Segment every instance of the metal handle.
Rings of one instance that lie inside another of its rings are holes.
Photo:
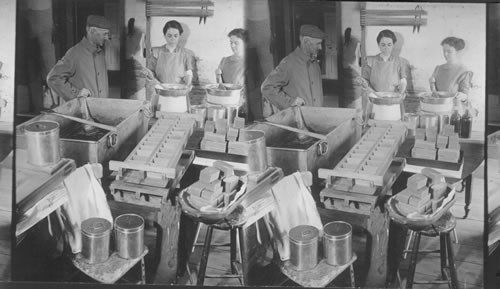
[[[329,147],[327,142],[321,141],[323,142],[319,142],[317,146],[317,155],[320,156],[325,155],[328,151],[328,149]]]
[[[117,141],[117,134],[115,133],[110,133],[108,136],[107,140],[107,144],[108,148],[114,147],[116,145]]]

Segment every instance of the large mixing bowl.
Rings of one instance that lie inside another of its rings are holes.
[[[163,84],[158,84],[154,87],[158,95],[163,96],[186,96],[189,92],[190,89],[189,86],[183,84],[167,83],[161,83]]]
[[[240,100],[242,87],[241,85],[225,83],[223,84],[212,84],[206,86],[207,92],[207,101],[212,104],[225,105],[233,106],[237,106],[240,104]]]
[[[374,94],[378,97],[374,97],[370,95],[368,97],[371,103],[379,105],[389,105],[400,104],[403,99],[403,97],[401,93],[397,92],[374,92]]]
[[[438,92],[427,92],[419,93],[418,96],[420,99],[420,105],[422,110],[424,111],[436,113],[450,112],[453,108],[453,104],[457,93],[436,91]]]

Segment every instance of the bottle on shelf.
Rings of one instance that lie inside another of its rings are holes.
[[[463,138],[470,138],[471,134],[472,124],[472,109],[469,101],[467,104],[465,112],[461,119],[460,124],[460,137]]]
[[[453,125],[455,129],[454,128],[455,133],[459,133],[460,135],[461,129],[461,116],[457,107],[454,107],[452,115],[450,117],[450,125]]]

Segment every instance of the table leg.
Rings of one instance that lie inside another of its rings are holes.
[[[385,287],[388,270],[388,253],[389,225],[390,221],[386,212],[382,212],[378,209],[372,210],[370,219],[368,219],[367,229],[371,238],[370,259],[370,264],[366,280],[366,284],[375,287]]]
[[[355,281],[354,268],[352,263],[350,266],[350,279],[351,287],[354,288],[356,287]]]
[[[472,178],[472,174],[468,176],[463,180],[463,184],[465,191],[465,202],[464,209],[465,213],[463,217],[463,219],[466,219],[468,216],[470,209],[471,197],[472,191],[471,193]]]
[[[162,231],[161,236],[162,236],[161,243],[161,254],[154,282],[156,284],[170,284],[175,283],[177,278],[178,258],[178,247],[179,233],[181,210],[179,204],[173,205],[170,201],[166,201],[161,207],[158,219],[158,223]]]
[[[146,284],[146,277],[145,266],[144,257],[142,257],[141,260],[141,283],[139,284]]]

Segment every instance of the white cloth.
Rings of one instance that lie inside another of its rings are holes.
[[[270,213],[269,220],[269,225],[275,246],[279,253],[281,260],[288,260],[290,256],[289,231],[293,228],[300,225],[311,225],[317,228],[320,232],[319,236],[321,237],[323,233],[323,226],[314,200],[308,187],[306,187],[300,172],[297,172],[282,179],[271,189],[276,202],[276,208]]]
[[[109,206],[107,202],[106,197],[101,185],[97,180],[96,175],[102,174],[102,166],[99,164],[87,164],[77,169],[66,178],[63,183],[67,191],[68,198],[68,202],[63,205],[58,212],[59,219],[62,226],[65,230],[66,237],[72,249],[73,254],[80,253],[82,244],[81,239],[81,223],[88,218],[100,217],[106,219],[113,225],[113,220]]]

